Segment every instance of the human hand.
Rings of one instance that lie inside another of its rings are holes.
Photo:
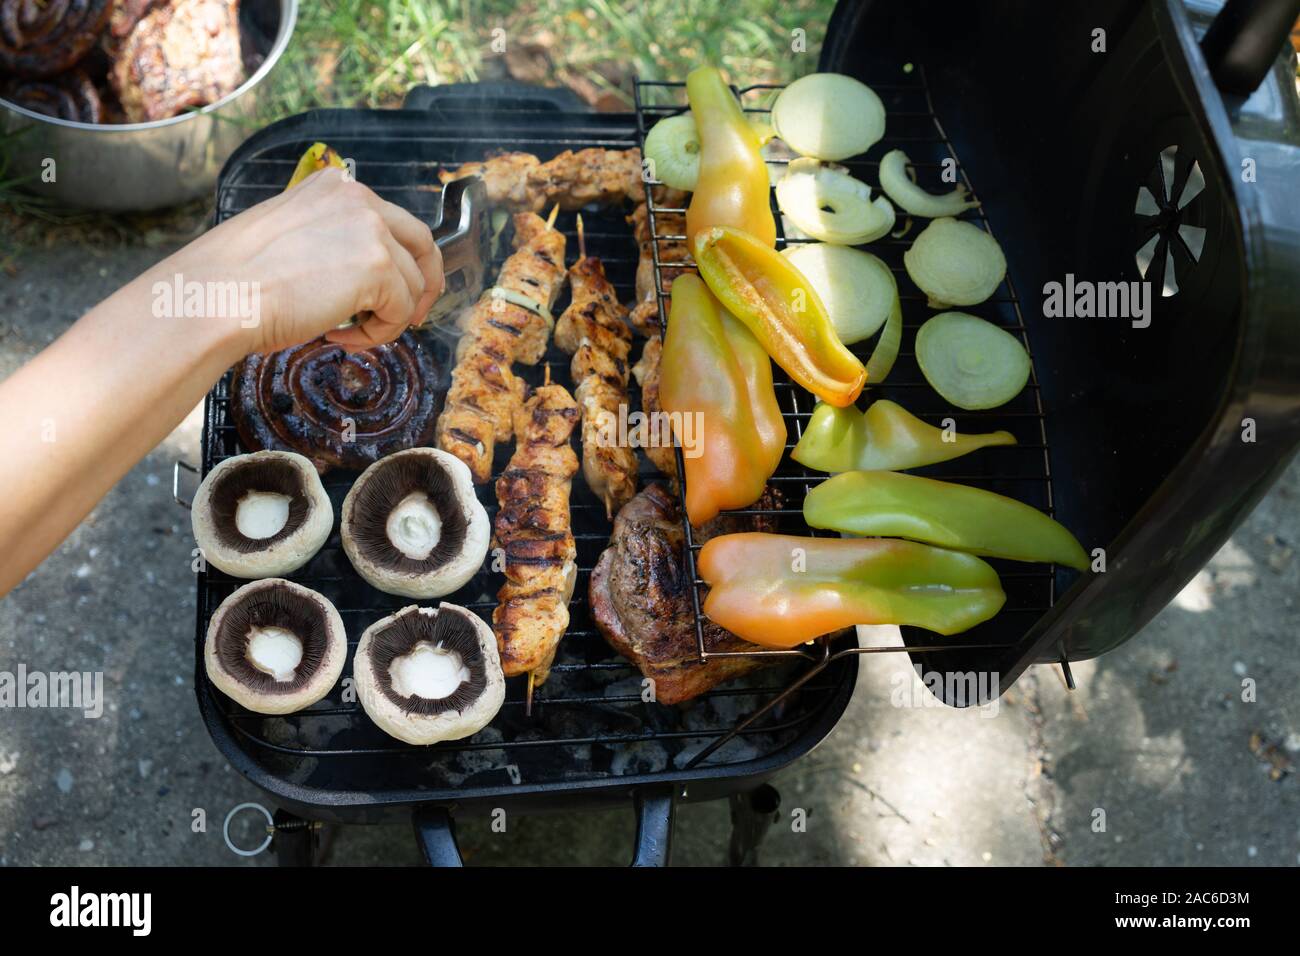
[[[159,266],[168,280],[175,273],[207,283],[247,283],[257,294],[244,297],[255,305],[254,315],[237,315],[241,353],[276,351],[323,335],[351,351],[394,340],[409,326],[421,322],[444,288],[442,258],[427,226],[402,208],[382,199],[367,187],[346,177],[343,170],[331,168],[316,173],[294,188],[261,203],[219,225]],[[367,313],[359,325],[341,330],[336,327],[358,313]]]

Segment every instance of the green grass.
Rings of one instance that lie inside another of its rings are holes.
[[[670,0],[557,0],[545,4],[474,0],[364,2],[360,0],[319,0],[301,5],[296,35],[270,84],[264,118],[273,119],[318,106],[398,106],[410,86],[508,78],[521,55],[528,61],[524,79],[546,85],[570,85],[589,97],[604,94],[610,104],[631,105],[630,80],[633,73],[649,79],[683,79],[690,69],[705,62],[719,65],[733,78],[755,83],[786,80],[812,71],[834,0],[734,0],[728,3]],[[792,50],[795,30],[804,30],[806,53]]]

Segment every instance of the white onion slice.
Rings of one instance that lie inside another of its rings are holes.
[[[516,291],[495,285],[488,291],[491,296],[523,308],[536,314],[546,322],[548,329],[554,327],[554,320],[551,312],[546,306]]]
[[[882,138],[885,132],[885,108],[876,93],[858,80],[837,73],[815,73],[803,77],[788,85],[778,96],[772,108],[772,124],[778,136],[801,155],[834,161],[842,160],[865,152]]]
[[[813,159],[802,158],[792,161],[776,187],[778,206],[800,232],[816,240],[844,245],[855,245],[873,241],[887,234],[895,224],[894,208],[883,195],[872,200],[870,187],[838,167],[824,165]]]
[[[906,168],[911,162],[902,150],[892,150],[882,158],[879,173],[881,189],[896,205],[913,215],[929,218],[954,217],[967,209],[976,207],[980,204],[969,199],[966,188],[961,184],[948,194],[934,195],[920,188],[907,174]]]
[[[897,282],[888,266],[874,255],[851,247],[817,243],[792,246],[783,253],[809,282],[826,308],[838,335],[844,344],[849,345],[874,335],[899,305]]]
[[[696,188],[700,165],[700,142],[693,115],[688,112],[660,119],[645,137],[644,157],[652,162],[652,176],[673,189],[692,191]]]
[[[997,407],[1011,400],[1025,388],[1031,369],[1030,359],[1022,343],[1009,332],[978,317],[960,312],[945,312],[932,317],[918,330],[915,344],[917,361],[927,381],[950,404],[965,410],[977,410]]]
[[[990,234],[972,224],[950,218],[940,218],[932,221],[917,237],[904,255],[904,264],[909,275],[919,288],[927,294],[931,307],[944,308],[950,305],[975,305],[988,299],[1002,282],[1006,272],[1006,261],[1000,246]]]

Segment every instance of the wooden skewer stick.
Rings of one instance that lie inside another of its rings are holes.
[[[581,262],[586,259],[585,244],[585,239],[584,228],[581,214],[579,213],[576,218],[576,224],[579,248],[580,255],[578,261]]]
[[[526,695],[525,706],[525,717],[531,717],[535,682],[535,671],[529,671],[527,675]]]
[[[559,206],[558,201],[553,207],[546,221],[547,230],[552,229],[558,214]]]

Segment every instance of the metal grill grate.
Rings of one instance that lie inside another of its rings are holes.
[[[1013,497],[1052,514],[1052,485],[1044,413],[1036,371],[1019,397],[999,408],[972,412],[951,407],[924,381],[911,346],[917,328],[934,313],[903,267],[902,255],[927,221],[921,220],[903,237],[888,236],[864,247],[889,265],[898,282],[904,318],[904,337],[898,360],[883,386],[868,385],[869,399],[892,399],[931,424],[941,426],[950,418],[960,431],[1008,430],[1017,437],[1017,445],[989,448],[950,462],[913,471],[932,477],[969,484]],[[811,657],[815,662],[813,672],[847,654],[906,652],[923,654],[961,648],[995,650],[1015,647],[1031,624],[1054,604],[1056,597],[1055,567],[993,560],[1007,594],[1006,606],[993,620],[949,639],[917,629],[904,628],[904,644],[772,651],[707,653],[699,614],[702,584],[695,567],[696,544],[688,520],[682,519],[689,546],[689,569],[696,582],[697,641],[700,657],[774,655]],[[933,177],[947,164],[978,199],[934,111],[922,67],[889,82],[866,81],[883,99],[887,113],[887,135],[867,155],[843,162],[856,177],[876,186],[880,157],[893,148],[904,148],[916,167]],[[785,511],[747,509],[737,513],[768,516],[784,534],[833,534],[808,528],[799,514],[804,495],[827,476],[799,465],[790,455],[812,413],[815,398],[774,367],[776,392],[790,436],[785,455],[771,481],[785,493]],[[660,119],[687,110],[685,83],[638,81],[635,85],[637,124],[642,146],[646,132]],[[682,208],[659,205],[652,198],[648,209],[661,323],[666,328],[664,270],[694,263],[688,258],[664,258],[660,253],[665,244],[686,238],[661,228],[662,215],[684,213]],[[969,310],[1018,335],[1033,359],[1019,300],[1008,276],[991,299]],[[736,90],[746,113],[767,114],[781,86],[762,84]],[[778,224],[778,250],[802,240],[786,238],[774,194],[771,205]],[[982,207],[960,217],[993,232]],[[769,168],[778,173],[789,160],[768,150]],[[865,361],[875,343],[875,336],[851,349]],[[758,722],[767,711],[761,708],[749,720]],[[766,703],[765,709],[780,705],[780,696]],[[679,477],[684,463],[678,449]]]
[[[202,670],[202,645],[208,621],[221,601],[243,583],[211,568],[198,575],[198,690],[202,706],[242,755],[234,763],[261,783],[278,780],[313,789],[345,791],[357,802],[385,792],[462,799],[496,788],[539,789],[607,781],[619,784],[678,778],[707,759],[701,772],[762,770],[756,762],[782,755],[782,764],[815,743],[846,701],[855,668],[821,669],[792,696],[789,683],[805,665],[789,661],[706,693],[688,706],[668,707],[642,701],[639,671],[609,648],[589,618],[586,593],[590,571],[608,542],[612,526],[579,472],[574,481],[571,512],[580,568],[567,631],[549,681],[535,695],[533,716],[524,717],[524,679],[510,679],[503,709],[490,726],[471,739],[417,749],[385,736],[344,693],[351,666],[323,701],[295,715],[268,717],[247,712],[213,689]],[[357,177],[388,199],[428,218],[436,205],[437,169],[481,157],[490,149],[520,149],[548,158],[566,148],[635,146],[636,129],[627,115],[618,123],[559,114],[474,116],[472,123],[495,123],[492,134],[473,128],[453,129],[455,118],[443,113],[435,124],[406,110],[382,114],[348,110],[329,124],[310,114],[289,134],[239,158],[224,172],[216,201],[219,222],[280,191],[305,145],[322,138],[356,163]],[[360,581],[343,554],[337,527],[319,554],[291,578],[326,595],[339,609],[353,650],[365,627],[413,601],[383,594]],[[638,251],[622,209],[583,212],[588,254],[601,257],[623,301],[631,301]],[[225,376],[207,397],[202,445],[202,472],[242,451],[230,413],[230,375]],[[485,570],[447,600],[467,606],[489,621],[502,576]],[[530,384],[540,384],[545,364],[553,379],[571,388],[569,357],[552,347],[541,365],[515,368]],[[323,480],[337,514],[356,473],[332,471]],[[575,216],[568,212],[556,221],[570,239],[568,260],[575,257]],[[430,336],[443,369],[440,388],[450,371],[450,346]],[[493,482],[477,489],[490,516],[497,510]],[[514,446],[498,446],[494,471],[503,471]],[[652,465],[642,460],[642,486],[657,477]],[[504,260],[504,248],[491,268],[493,276]],[[764,720],[743,721],[761,709]],[[632,407],[640,400],[633,381]]]

